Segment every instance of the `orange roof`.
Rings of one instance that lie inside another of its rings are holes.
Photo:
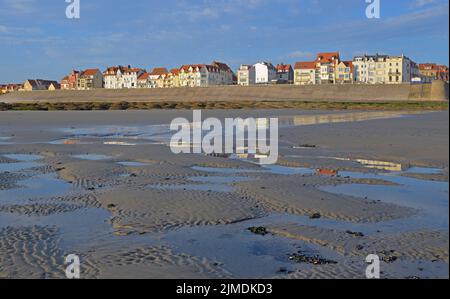
[[[160,68],[154,68],[152,72],[151,71],[150,75],[156,75],[160,76],[161,75],[169,73],[167,69],[163,67],[158,67]]]
[[[138,77],[138,80],[147,80],[150,75],[150,74],[146,72],[144,73]]]
[[[317,56],[316,61],[325,62],[332,62],[334,57],[334,59],[339,59],[340,55],[339,52],[326,52],[324,53],[318,53]]]
[[[291,65],[289,64],[286,65],[282,64],[278,64],[277,67],[277,71],[280,71],[289,72],[291,68]]]
[[[312,61],[313,62],[297,62],[295,65],[295,69],[315,69],[316,67],[316,62]]]
[[[175,68],[171,70],[170,73],[171,73],[176,76],[179,75],[180,70]]]
[[[438,64],[432,63],[422,63],[424,64],[419,64],[419,69],[422,70],[430,69],[432,70],[436,70],[438,66],[436,65]]]
[[[88,69],[84,71],[83,71],[82,75],[87,76],[92,76],[96,74],[98,71],[99,73],[99,69]]]

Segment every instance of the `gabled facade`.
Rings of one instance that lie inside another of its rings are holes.
[[[159,77],[157,85],[158,85],[158,88],[175,88],[180,86],[179,83],[179,70],[177,69],[172,69],[171,71],[164,74]]]
[[[81,73],[78,79],[77,89],[80,90],[90,90],[94,89],[103,88],[103,75],[100,71],[99,69],[88,69],[86,70],[81,72]]]
[[[228,65],[224,63],[216,61],[213,61],[212,65],[211,65],[218,73],[218,74],[215,81],[211,81],[209,85],[232,85],[234,81],[234,73]]]
[[[291,65],[289,64],[284,65],[286,64],[280,63],[282,64],[278,64],[276,68],[277,70],[277,75],[276,73],[277,79],[276,77],[277,83],[278,84],[292,84],[294,79],[294,72]]]
[[[259,62],[254,65],[255,71],[255,83],[258,84],[269,84],[276,81],[277,71],[275,67],[269,62]]]
[[[104,82],[104,88],[109,89],[120,89],[127,88],[131,89],[138,88],[138,77],[144,73],[145,73],[145,70],[138,68],[133,68],[130,66],[126,67],[122,66],[112,66],[114,67],[109,67],[103,72]]]
[[[4,85],[0,85],[0,94],[4,94],[14,92],[23,90],[23,85],[21,84],[2,84]]]
[[[61,80],[61,89],[64,90],[76,90],[78,86],[78,81],[80,73],[80,71],[74,70],[67,76],[65,77]]]
[[[145,72],[143,69],[137,68],[133,68],[129,67],[124,69],[122,74],[123,84],[123,88],[130,89],[134,89],[138,87],[138,78]]]
[[[316,84],[316,63],[314,62],[309,62],[305,61],[303,62],[298,62],[295,64],[294,77],[294,84],[297,85],[312,85]]]
[[[59,83],[55,81],[38,79],[29,79],[28,81],[27,79],[23,85],[23,90],[26,91],[46,90],[49,90],[49,88],[52,84],[55,86],[59,85]]]
[[[193,65],[184,65],[180,68],[179,77],[180,83],[180,87],[204,87],[208,86],[208,71],[206,65],[200,64],[195,64]]]
[[[427,81],[436,80],[442,80],[448,82],[449,80],[449,70],[447,66],[443,65],[439,65],[435,63],[422,63],[424,64],[419,64],[419,70],[421,77],[426,78],[429,80]]]
[[[340,84],[349,83],[353,83],[354,77],[354,69],[352,61],[341,61],[336,65],[335,72],[335,82]]]
[[[104,80],[104,88],[109,89],[120,89],[126,87],[124,86],[123,77],[123,72],[125,71],[125,67],[121,66],[116,66],[118,67],[112,66],[114,67],[109,67],[103,72]]]
[[[151,88],[160,88],[162,83],[161,82],[160,77],[169,73],[167,69],[162,67],[157,67],[159,68],[154,68],[152,72],[149,75],[149,79],[148,77],[150,89]]]
[[[150,88],[149,73],[145,72],[140,75],[137,80],[137,88]]]
[[[339,52],[326,52],[324,53],[318,53],[316,60],[316,80],[319,84],[323,84],[336,83],[335,78],[336,76],[335,71],[336,67],[339,63],[340,59],[340,55]]]

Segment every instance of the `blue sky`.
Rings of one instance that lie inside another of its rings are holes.
[[[350,59],[356,54],[367,53],[405,54],[418,62],[436,62],[449,65],[449,0],[381,0],[381,18],[377,20],[365,18],[366,0],[142,0],[81,0],[81,19],[71,21],[65,17],[66,4],[64,0],[0,0],[0,83],[21,82],[28,78],[60,79],[72,69],[81,69],[97,67],[103,70],[110,65],[131,65],[148,69],[159,66],[174,67],[189,63],[209,63],[213,60],[224,61],[235,69],[242,63],[253,63],[260,60],[290,63],[303,60],[312,60],[315,53],[325,51],[340,51],[344,59]]]

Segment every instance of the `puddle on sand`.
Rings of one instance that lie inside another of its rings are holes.
[[[4,154],[3,156],[9,159],[15,160],[21,162],[28,162],[37,161],[43,159],[44,157],[39,155],[29,154]]]
[[[0,136],[0,145],[7,145],[14,144],[8,140],[12,139],[10,138],[12,137],[4,137]]]
[[[42,156],[28,154],[30,155],[24,154],[5,154],[1,156],[3,156],[9,159],[11,159],[20,162],[6,163],[0,163],[0,172],[16,172],[36,167],[39,167],[43,165],[39,163],[35,162],[43,158]]]
[[[148,185],[145,187],[153,189],[170,190],[178,190],[195,191],[216,192],[222,192],[226,193],[234,191],[234,188],[230,186],[222,184],[182,184],[178,185]]]
[[[116,163],[122,166],[131,167],[138,167],[147,166],[150,164],[139,162],[128,161],[124,161],[122,162],[118,162]]]
[[[223,264],[225,269],[232,273],[235,278],[267,278],[275,276],[280,269],[285,269],[288,271],[295,271],[312,267],[311,265],[305,264],[297,264],[289,261],[289,255],[300,250],[310,254],[318,254],[323,257],[331,260],[340,258],[337,254],[324,248],[303,242],[270,235],[260,236],[249,232],[247,228],[260,223],[261,219],[227,225],[207,226],[188,228],[183,228],[169,232],[161,237],[161,241],[174,248],[180,251],[196,256],[206,257],[213,261],[217,261]]]
[[[302,168],[288,167],[277,165],[263,165],[258,169],[250,169],[228,168],[211,167],[207,167],[195,166],[191,168],[194,170],[204,172],[222,174],[235,174],[256,173],[265,173],[285,175],[295,175],[293,174],[309,175],[314,173],[314,171],[310,169],[306,168]]]
[[[31,203],[30,199],[48,198],[52,197],[61,196],[65,194],[71,190],[72,185],[62,180],[58,179],[55,174],[42,174],[18,182],[19,188],[0,190],[0,204],[5,205],[24,204]]]
[[[443,170],[434,168],[416,167],[412,167],[403,172],[409,174],[441,174]]]
[[[242,182],[249,181],[253,179],[246,177],[233,176],[231,177],[215,176],[202,176],[198,177],[192,177],[188,179],[195,182],[207,183],[216,184],[228,184]]]
[[[42,166],[44,165],[39,163],[33,162],[18,162],[16,163],[0,163],[0,172],[17,172],[28,169]]]
[[[326,186],[319,188],[323,191],[338,194],[342,194],[362,198],[395,204],[420,210],[417,216],[409,218],[408,222],[410,226],[418,228],[430,228],[448,230],[449,222],[449,186],[448,182],[444,182],[423,180],[402,176],[401,173],[371,174],[366,174],[351,172],[341,172],[340,175],[344,177],[375,179],[385,180],[397,184],[396,186],[355,184],[346,184],[334,186]],[[428,171],[436,171],[431,169]]]
[[[105,155],[97,154],[84,154],[80,155],[73,155],[72,157],[83,160],[95,161],[108,160],[113,158],[113,157]]]

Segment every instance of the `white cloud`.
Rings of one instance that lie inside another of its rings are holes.
[[[29,14],[35,12],[36,6],[36,1],[34,0],[0,0],[0,6],[2,7],[2,11],[6,13],[14,15],[18,15]]]
[[[436,0],[416,0],[412,2],[410,6],[412,8],[420,8],[431,4],[436,3]]]
[[[295,59],[306,58],[312,58],[314,56],[311,52],[298,50],[293,52],[292,52],[286,57]]]

